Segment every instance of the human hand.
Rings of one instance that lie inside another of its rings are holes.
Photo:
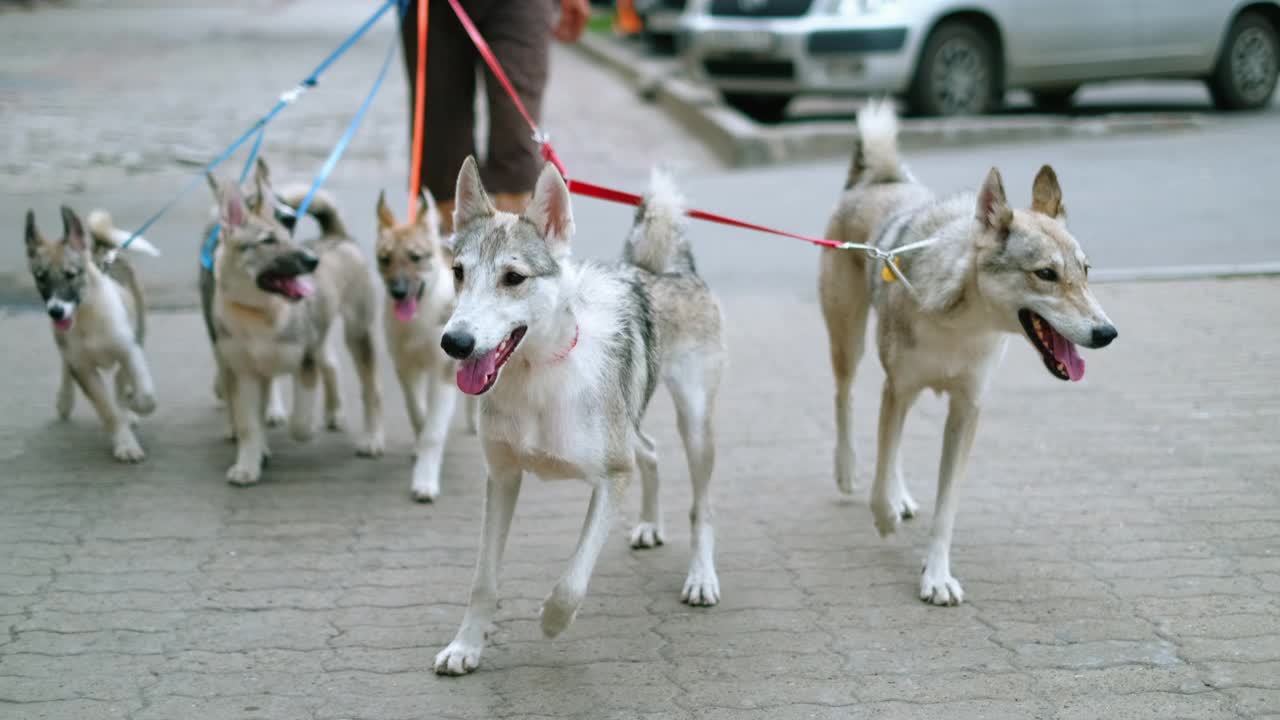
[[[561,0],[561,9],[559,22],[554,31],[554,35],[560,42],[571,43],[579,39],[587,23],[590,13],[589,0]]]

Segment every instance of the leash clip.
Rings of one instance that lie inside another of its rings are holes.
[[[303,94],[309,89],[308,85],[304,83],[297,85],[280,95],[279,101],[285,104],[292,104]]]

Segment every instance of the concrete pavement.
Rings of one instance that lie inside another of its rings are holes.
[[[1089,375],[1077,386],[1049,379],[1032,351],[1016,339],[991,394],[963,495],[953,562],[968,602],[959,608],[933,608],[916,599],[918,567],[926,543],[943,405],[925,397],[907,426],[904,455],[909,483],[926,511],[887,543],[875,535],[865,503],[837,496],[829,467],[832,431],[824,338],[816,306],[776,294],[729,293],[726,304],[732,361],[718,414],[719,461],[714,484],[723,604],[691,610],[677,600],[688,556],[688,485],[669,402],[661,395],[647,424],[659,442],[668,545],[642,553],[628,549],[625,522],[614,531],[577,622],[556,642],[541,640],[536,611],[572,548],[588,496],[580,484],[527,481],[508,548],[497,623],[480,673],[459,680],[431,675],[430,658],[451,638],[465,603],[483,498],[477,440],[455,433],[445,464],[443,499],[428,507],[409,500],[410,446],[402,409],[389,403],[389,454],[376,462],[354,457],[350,438],[330,434],[303,448],[277,432],[266,483],[244,491],[222,480],[233,454],[207,386],[212,367],[194,313],[161,314],[153,325],[151,352],[162,406],[139,430],[150,459],[135,468],[111,462],[106,439],[82,401],[71,423],[53,421],[54,372],[45,319],[27,314],[0,318],[0,337],[33,339],[36,351],[2,353],[8,410],[0,432],[0,717],[20,719],[350,719],[543,717],[578,718],[1262,718],[1280,709],[1280,489],[1276,484],[1280,345],[1271,340],[1278,282],[1260,279],[1103,286],[1098,293],[1122,332],[1111,349],[1088,355]],[[869,476],[880,371],[870,360],[858,382],[860,475]],[[628,523],[639,510],[638,488],[627,497]]]

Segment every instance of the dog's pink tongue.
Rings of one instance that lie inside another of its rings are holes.
[[[417,309],[418,301],[416,297],[406,297],[408,298],[396,301],[394,305],[394,313],[398,320],[405,322],[411,321],[415,316]]]
[[[291,296],[299,299],[308,297],[314,291],[314,286],[310,278],[306,276],[294,276],[283,281],[286,290]]]
[[[497,348],[482,356],[466,360],[460,363],[456,378],[458,388],[468,394],[477,395],[485,391],[488,387],[490,379],[496,372]]]
[[[1085,362],[1079,355],[1074,344],[1055,330],[1051,329],[1052,337],[1052,348],[1055,359],[1066,367],[1070,381],[1078,381],[1083,378],[1085,371]]]
[[[74,325],[74,316],[68,316],[54,321],[55,328],[60,331],[67,331]]]

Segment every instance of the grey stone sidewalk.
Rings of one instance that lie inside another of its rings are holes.
[[[726,300],[732,362],[718,413],[719,461],[713,488],[724,601],[716,609],[689,609],[677,600],[687,559],[688,485],[668,400],[660,396],[647,424],[660,444],[668,545],[632,552],[621,525],[606,548],[579,619],[558,642],[540,639],[536,610],[572,548],[588,496],[581,484],[527,481],[508,548],[498,620],[480,673],[464,678],[437,678],[428,668],[461,619],[478,534],[482,481],[477,440],[460,432],[450,442],[441,501],[426,507],[408,499],[409,440],[400,404],[389,401],[390,453],[376,461],[355,458],[349,438],[331,434],[304,448],[278,432],[265,484],[248,490],[228,487],[222,475],[233,456],[208,387],[212,367],[195,314],[156,316],[149,346],[162,406],[139,431],[150,458],[138,467],[119,466],[83,400],[70,423],[54,422],[55,355],[43,317],[0,316],[0,369],[7,409],[0,429],[0,718],[258,720],[541,717],[606,718],[1280,718],[1280,444],[1280,345],[1273,337],[1277,280],[1105,285],[1097,292],[1122,332],[1112,349],[1090,354],[1087,380],[1072,386],[1049,379],[1025,342],[1014,340],[984,417],[962,501],[953,563],[968,600],[959,608],[930,608],[915,598],[918,566],[926,541],[943,406],[925,397],[906,428],[906,473],[926,511],[889,542],[876,538],[865,502],[840,499],[830,476],[830,387],[820,315],[813,304],[733,292]],[[862,476],[870,471],[880,372],[870,358],[858,383]],[[629,497],[628,518],[638,511],[638,487]]]

